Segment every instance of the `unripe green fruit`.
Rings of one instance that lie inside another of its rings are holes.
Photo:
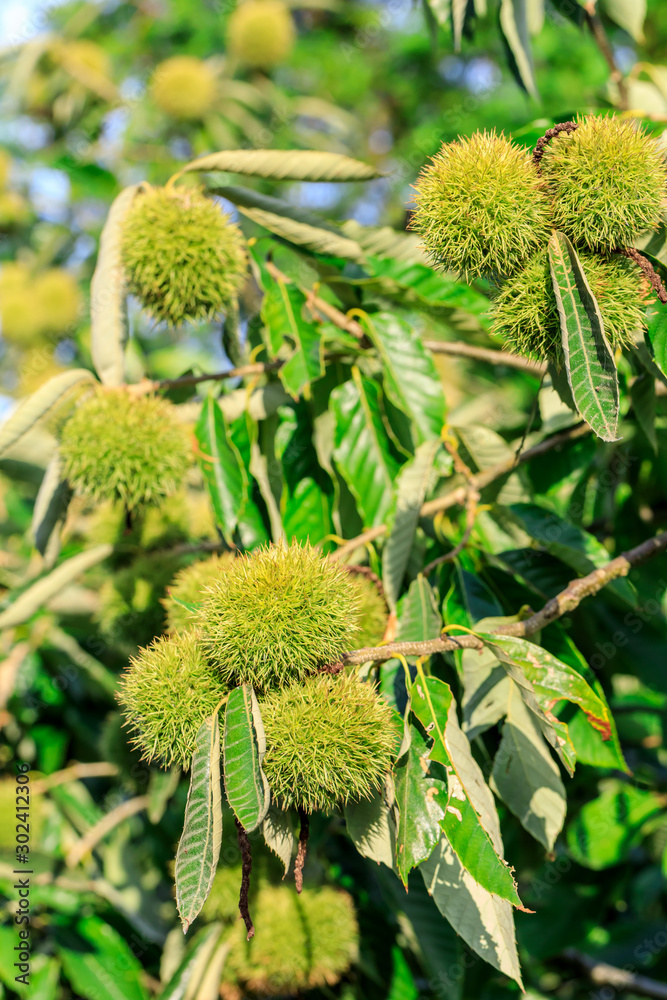
[[[214,107],[216,96],[216,76],[211,67],[201,60],[190,56],[175,56],[159,64],[154,75],[151,88],[154,100],[160,109],[169,116],[180,119],[199,119]]]
[[[246,264],[243,235],[215,203],[198,189],[156,188],[136,197],[125,221],[122,242],[122,254],[130,290],[156,319],[177,327],[187,320],[193,322],[211,319],[231,304],[245,280]]]
[[[193,625],[193,612],[183,605],[197,606],[203,602],[208,588],[224,577],[235,557],[231,553],[215,554],[206,560],[198,561],[179,571],[168,590],[168,595],[163,602],[166,610],[169,631],[180,631]]]
[[[350,573],[351,580],[358,593],[360,601],[360,632],[356,635],[354,640],[358,649],[367,646],[375,646],[382,642],[386,629],[389,615],[386,602],[375,582],[366,575]]]
[[[538,248],[546,244],[550,232],[549,203],[543,192],[541,181],[528,153],[494,132],[478,132],[470,137],[444,144],[421,173],[415,185],[416,208],[412,220],[412,228],[420,234],[425,251],[435,267],[474,276],[486,274],[510,274],[525,264]]]
[[[203,628],[209,657],[218,664],[223,677],[233,684],[249,684],[259,689],[283,685],[313,673],[322,665],[338,662],[344,652],[352,648],[358,631],[358,597],[347,573],[310,546],[293,543],[289,547],[281,545],[258,549],[231,562],[221,581],[212,584],[197,617],[198,624]]]
[[[295,40],[295,29],[289,9],[281,0],[242,0],[227,22],[227,46],[231,54],[250,67],[268,69],[283,61],[289,56]]]
[[[267,750],[263,765],[274,798],[285,808],[296,806],[310,812],[317,810],[328,812],[347,801],[368,798],[381,787],[396,747],[396,737],[390,708],[370,684],[362,683],[353,675],[325,675],[279,690],[269,692],[260,704],[266,736]]]
[[[133,399],[125,390],[103,390],[99,389],[78,406],[63,428],[61,450],[67,478],[76,490],[94,500],[118,500],[129,510],[142,505],[159,502],[176,491],[182,484],[191,462],[191,453],[184,429],[177,423],[174,405],[165,400],[147,395]]]
[[[81,296],[78,284],[72,275],[60,268],[52,268],[38,275],[34,283],[34,295],[38,308],[42,315],[45,333],[65,334],[74,326],[81,310]]]
[[[547,252],[540,252],[523,271],[509,279],[502,285],[492,306],[492,333],[502,338],[506,348],[539,361],[552,359],[558,361],[562,356],[562,336]],[[589,284],[599,306],[606,336],[613,347],[631,344],[637,331],[643,329],[646,291],[641,269],[624,256],[614,254],[606,256],[580,251],[579,256]]]
[[[667,192],[667,174],[663,157],[654,139],[627,120],[613,117],[598,117],[591,115],[578,119],[578,128],[570,134],[560,133],[545,149],[541,167],[553,201],[554,226],[567,234],[576,243],[592,248],[604,250],[630,246],[640,232],[658,227]]]
[[[203,721],[212,715],[228,690],[205,658],[198,632],[191,631],[157,639],[130,662],[130,666],[121,678],[118,697],[129,725],[134,732],[132,743],[142,750],[144,760],[160,762],[165,768],[176,764],[188,769],[195,746],[197,733]]]
[[[316,889],[305,887],[300,896],[291,885],[260,885],[252,911],[255,927],[254,937],[248,942],[243,928],[236,923],[229,940],[233,943],[223,971],[223,995],[227,995],[224,984],[241,986],[244,996],[294,996],[308,990],[335,986],[358,957],[359,932],[352,898],[348,893],[328,887]]]
[[[32,290],[28,284],[21,286],[0,288],[0,332],[4,340],[22,347],[31,347],[41,341],[43,333],[43,317],[41,311],[32,297]]]

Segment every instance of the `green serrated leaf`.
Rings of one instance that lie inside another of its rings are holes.
[[[442,620],[435,592],[426,579],[420,574],[410,585],[407,593],[401,600],[398,607],[398,640],[403,641],[424,641],[439,637],[442,630]]]
[[[567,828],[567,842],[570,853],[579,864],[594,870],[602,870],[623,861],[642,838],[642,828],[645,822],[664,808],[655,792],[634,787],[628,784],[614,781],[597,797],[587,802]]]
[[[645,370],[641,375],[637,376],[632,382],[630,389],[633,410],[638,424],[654,452],[658,453],[658,442],[655,423],[656,419],[656,395],[654,378]]]
[[[632,37],[634,41],[640,44],[644,41],[643,27],[647,12],[647,0],[601,0],[601,6],[605,14]]]
[[[98,257],[90,288],[91,336],[91,352],[93,363],[103,385],[116,386],[125,382],[125,367],[124,350],[128,332],[127,321],[125,277],[121,259],[121,248],[123,224],[141,184],[136,184],[122,190],[112,203],[100,239]]]
[[[47,564],[52,564],[60,551],[60,533],[72,495],[72,490],[63,476],[63,463],[58,450],[47,467],[34,504],[31,532],[35,547],[46,559]]]
[[[376,382],[364,379],[354,370],[353,379],[334,389],[331,398],[335,422],[335,442],[333,455],[339,470],[354,497],[365,527],[382,524],[391,506],[395,479],[400,468],[392,450],[382,417],[379,388]]]
[[[647,326],[645,338],[653,359],[663,375],[667,378],[667,306],[660,304],[652,304],[648,309],[646,314]]]
[[[248,478],[240,455],[227,428],[224,416],[216,400],[210,395],[204,402],[195,430],[199,451],[199,461],[207,483],[217,523],[227,543],[232,544],[233,535],[246,502],[248,490]]]
[[[266,749],[266,741],[258,703],[253,689],[246,684],[231,690],[228,700],[225,715],[223,743],[224,775],[226,797],[238,820],[247,832],[254,830],[264,821],[270,805],[270,791],[268,782],[262,768],[262,764]]]
[[[93,996],[99,1000],[148,1000],[148,993],[142,982],[142,966],[121,934],[96,916],[87,916],[77,921],[73,928],[57,928],[55,933],[56,947],[66,977],[77,994],[86,997]]]
[[[374,167],[341,154],[308,150],[284,150],[256,149],[252,150],[234,150],[217,152],[192,161],[182,168],[181,173],[196,171],[222,171],[275,180],[288,180],[342,182],[369,180],[380,175]]]
[[[521,905],[514,879],[509,868],[498,855],[472,803],[466,787],[466,774],[459,772],[451,756],[447,742],[448,719],[454,704],[451,690],[446,683],[435,677],[418,677],[411,686],[410,695],[411,709],[433,741],[428,758],[443,765],[447,772],[448,790],[446,809],[440,825],[463,866],[483,888],[517,906]]]
[[[198,990],[211,959],[219,943],[223,928],[220,923],[213,923],[201,929],[195,936],[190,948],[169,980],[163,991],[159,995],[159,1000],[197,1000]]]
[[[245,216],[282,239],[318,254],[329,255],[349,260],[358,261],[364,257],[359,245],[343,236],[325,229],[258,207],[248,207],[239,205],[238,209]]]
[[[452,30],[454,46],[454,51],[459,53],[461,46],[461,42],[463,30],[468,4],[468,0],[451,0],[451,10]]]
[[[148,801],[147,814],[149,821],[154,824],[159,823],[166,810],[169,801],[178,787],[181,773],[180,768],[176,767],[166,771],[151,771],[147,792]]]
[[[441,384],[432,358],[407,322],[389,313],[373,314],[369,327],[370,336],[382,359],[386,390],[392,402],[412,420],[417,441],[439,439],[446,416],[445,402]]]
[[[491,787],[518,818],[526,830],[550,852],[566,818],[566,795],[559,771],[550,753],[538,724],[527,708],[516,685],[508,678],[509,690],[506,709],[506,720],[502,732],[502,738],[494,759],[491,781]]]
[[[409,562],[419,518],[419,512],[434,474],[435,457],[440,445],[439,440],[425,441],[418,447],[413,458],[401,468],[397,478],[394,506],[387,516],[387,523],[389,535],[383,550],[382,565],[382,580],[390,610],[395,611],[401,587]]]
[[[447,799],[446,783],[429,775],[429,749],[418,728],[411,724],[407,730],[409,743],[394,766],[396,829],[396,867],[404,885],[406,886],[409,872],[428,858],[438,843],[441,833],[439,824],[443,817]]]
[[[617,372],[614,357],[604,332],[602,317],[574,247],[565,234],[554,230],[549,242],[549,258],[552,279],[561,326],[563,349],[569,382],[578,411],[599,437],[606,441],[616,441],[619,410],[619,393]]]
[[[277,324],[277,329],[281,338],[289,335],[294,345],[294,352],[284,365],[279,369],[279,376],[287,392],[295,399],[308,387],[310,383],[324,374],[323,346],[321,332],[318,326],[305,320],[301,314],[306,301],[302,291],[279,280],[276,284],[278,292],[277,308],[272,315],[273,322]],[[271,337],[275,343],[276,332],[272,332]]]
[[[218,716],[217,711],[203,722],[197,734],[195,751],[192,760],[190,785],[185,814],[184,828],[178,847],[175,871],[177,907],[185,933],[202,908],[209,894],[219,858],[222,834],[222,813],[220,779],[220,740]]]

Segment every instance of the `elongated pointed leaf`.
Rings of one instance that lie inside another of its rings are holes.
[[[42,555],[50,554],[47,563],[51,564],[57,557],[60,547],[60,533],[72,494],[72,490],[63,476],[63,463],[58,450],[47,468],[34,505],[31,532],[35,547]]]
[[[66,586],[89,569],[106,559],[113,552],[113,546],[106,543],[80,553],[63,562],[49,573],[38,580],[16,598],[0,615],[0,628],[8,628],[25,622]]]
[[[578,411],[599,437],[606,441],[616,440],[619,410],[619,393],[616,367],[612,351],[605,335],[601,314],[573,245],[565,234],[554,230],[549,242],[549,257],[552,280],[561,326],[563,349],[569,382]]]
[[[408,323],[392,314],[380,313],[374,315],[369,326],[370,335],[382,359],[387,392],[392,402],[412,420],[416,441],[439,439],[446,415],[445,401],[439,377],[432,358]]]
[[[527,708],[516,685],[508,678],[510,688],[507,700],[507,717],[502,733],[502,738],[494,759],[491,786],[524,826],[547,850],[551,851],[564,822],[566,811],[566,795],[559,770],[552,757],[537,722]]]
[[[98,257],[90,288],[91,332],[91,352],[94,366],[103,384],[111,386],[121,385],[125,380],[124,350],[127,337],[126,288],[121,256],[123,224],[141,185],[133,185],[122,190],[112,204],[100,238]]]
[[[429,750],[424,738],[415,726],[409,726],[409,744],[397,762],[394,769],[396,822],[396,867],[405,886],[409,872],[428,858],[440,839],[440,822],[444,816],[447,799],[446,783],[429,775]]]
[[[451,7],[452,32],[455,52],[459,52],[461,47],[461,41],[468,3],[468,0],[452,0]]]
[[[195,935],[191,947],[169,980],[163,991],[159,995],[159,1000],[186,1000],[186,997],[196,997],[198,988],[207,967],[219,943],[223,928],[220,923],[213,923],[203,928]]]
[[[75,993],[83,997],[94,997],[98,1000],[147,1000],[148,992],[142,981],[142,965],[128,943],[118,931],[95,915],[81,917],[70,927],[57,927],[54,936],[56,949],[61,960],[65,975]],[[28,995],[32,998],[34,994],[30,989]]]
[[[230,692],[225,713],[223,747],[225,792],[230,805],[239,821],[247,832],[254,830],[264,821],[270,805],[270,791],[267,779],[262,769],[262,764],[266,749],[266,741],[258,703],[253,689],[247,685],[243,685]]]
[[[220,779],[220,740],[218,716],[217,712],[203,722],[197,734],[195,750],[192,760],[190,785],[185,814],[184,828],[177,851],[175,874],[177,906],[185,934],[200,911],[209,894],[219,858],[222,834],[222,813]]]
[[[240,455],[227,428],[224,416],[216,400],[210,395],[204,402],[195,430],[199,449],[199,459],[208,487],[216,519],[226,541],[230,543],[247,499],[248,483],[247,475]]]
[[[527,0],[501,0],[500,9],[500,25],[502,32],[513,58],[513,69],[518,81],[532,98],[538,102],[539,98],[535,77],[532,51],[530,42]]]
[[[656,303],[651,305],[647,311],[647,329],[645,335],[652,357],[663,376],[667,377],[667,305]]]
[[[341,154],[308,150],[281,150],[257,149],[222,151],[205,156],[191,162],[182,168],[182,172],[201,171],[221,171],[276,180],[331,181],[343,182],[369,180],[378,176],[377,170],[371,166]]]
[[[516,945],[513,914],[510,903],[493,895],[480,886],[464,868],[444,835],[437,847],[419,868],[427,889],[442,914],[473,951],[490,964],[513,979],[521,986],[521,974]]]
[[[411,709],[433,740],[429,758],[445,766],[448,779],[447,806],[440,825],[464,867],[481,886],[517,906],[521,905],[514,879],[509,868],[499,857],[475,809],[465,786],[466,774],[458,772],[447,745],[447,723],[453,700],[452,691],[446,683],[434,677],[416,679],[411,688]]]
[[[340,235],[304,222],[288,218],[283,215],[260,208],[239,206],[239,211],[254,222],[287,241],[317,253],[356,261],[364,257],[361,249],[356,243]]]
[[[29,397],[24,400],[0,427],[0,455],[7,451],[35,426],[41,420],[53,415],[57,408],[66,401],[75,388],[95,381],[93,374],[86,369],[71,369],[58,374],[44,383]]]
[[[296,399],[312,380],[320,377],[324,372],[323,349],[321,334],[317,325],[306,320],[302,314],[306,299],[297,287],[278,280],[269,289],[262,304],[262,313],[269,344],[273,354],[277,354],[286,340],[293,345],[293,353],[279,371],[280,378],[286,390]]]
[[[582,675],[540,646],[519,637],[479,633],[484,642],[491,646],[499,660],[517,665],[531,682],[541,704],[549,710],[562,699],[579,705],[588,718],[591,725],[601,733],[604,739],[611,739],[611,727],[608,707],[601,700]]]
[[[402,641],[424,641],[438,637],[442,630],[442,617],[440,613],[435,592],[426,579],[420,574],[410,585],[407,594],[402,597],[398,607],[398,638]]]
[[[334,458],[341,474],[354,497],[365,527],[381,524],[391,506],[394,484],[400,466],[394,456],[382,417],[378,385],[374,381],[363,379],[355,371],[353,379],[336,388],[331,395],[335,424],[335,437]]]
[[[389,536],[383,550],[382,575],[385,593],[391,610],[395,610],[402,583],[408,564],[419,519],[419,512],[434,474],[434,462],[440,441],[435,440],[422,443],[417,449],[414,458],[403,466],[396,481],[395,507],[388,516]]]

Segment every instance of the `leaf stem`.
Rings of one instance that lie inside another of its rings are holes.
[[[239,910],[246,927],[247,935],[247,941],[251,939],[256,932],[250,915],[248,899],[252,866],[252,859],[250,842],[246,831],[236,816],[234,818],[237,830],[237,839],[242,858],[242,873],[239,900]]]

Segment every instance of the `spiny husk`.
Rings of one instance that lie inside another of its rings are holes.
[[[181,631],[193,624],[193,614],[185,605],[198,606],[205,600],[209,586],[222,579],[227,572],[235,557],[232,553],[213,554],[207,559],[198,561],[180,570],[175,577],[163,602],[167,613],[167,623],[170,631]]]
[[[243,928],[237,922],[230,937],[232,945],[223,973],[223,996],[226,982],[241,987],[245,995],[261,997],[297,995],[306,990],[331,987],[338,983],[358,957],[359,933],[353,901],[349,893],[326,886],[318,889],[305,887],[299,896],[293,886],[260,885],[253,909],[255,936],[248,942]]]
[[[285,60],[290,53],[296,37],[294,25],[289,9],[281,0],[246,0],[240,3],[227,22],[227,46],[231,54],[250,67],[268,69]]]
[[[45,332],[62,335],[66,333],[75,325],[81,311],[82,303],[78,283],[70,273],[60,268],[52,268],[38,275],[34,282],[33,290],[37,305],[42,314]]]
[[[542,162],[542,172],[553,200],[554,225],[571,237],[574,242],[588,247],[604,250],[630,246],[638,234],[659,224],[667,192],[667,176],[664,159],[654,139],[630,121],[615,117],[598,117],[590,115],[577,118],[578,128],[571,134],[560,133],[546,148]]]
[[[370,684],[362,683],[353,675],[328,675],[324,674],[279,691],[272,691],[260,702],[267,742],[267,751],[263,766],[274,797],[284,809],[295,805],[309,812],[316,810],[328,812],[347,801],[367,798],[381,786],[396,748],[396,737],[390,708]]]
[[[151,86],[153,98],[160,109],[171,117],[182,119],[200,119],[215,106],[217,84],[215,72],[209,65],[201,60],[191,56],[174,56],[159,64],[155,72]]]
[[[131,742],[142,750],[144,760],[158,762],[166,768],[176,764],[189,769],[197,733],[203,721],[212,714],[228,690],[207,660],[197,630],[185,632],[157,639],[130,661],[130,665],[121,678],[118,699],[123,707],[127,723],[134,733]]]
[[[378,645],[383,639],[387,625],[389,614],[386,602],[375,582],[366,575],[352,572],[350,576],[353,584],[359,595],[360,603],[360,631],[354,638],[357,648]]]
[[[148,395],[133,398],[124,390],[100,390],[83,400],[65,424],[62,432],[61,447],[67,478],[76,490],[96,501],[105,500],[118,500],[128,509],[158,502],[174,493],[182,484],[191,462],[191,454],[184,428],[176,421],[174,405],[165,400]]]
[[[424,249],[435,267],[462,273],[471,277],[487,274],[508,275],[522,266],[539,247],[546,244],[550,231],[549,204],[528,153],[494,132],[478,132],[470,137],[444,144],[421,173],[415,185],[416,209],[410,226],[421,235]]]
[[[122,255],[130,290],[156,319],[175,327],[186,321],[200,321],[210,319],[228,308],[238,293],[245,279],[246,257],[242,233],[211,199],[195,188],[154,188],[136,197],[125,221],[122,242]]]
[[[562,356],[560,324],[547,253],[541,251],[523,271],[509,279],[501,286],[492,307],[492,333],[502,338],[506,347],[510,350],[539,361],[552,359],[558,361]],[[580,251],[579,256],[590,287],[599,304],[606,335],[613,346],[624,346],[632,343],[637,332],[643,328],[646,288],[642,273],[638,266],[627,258],[614,254],[606,256]]]
[[[233,560],[221,581],[212,584],[197,617],[206,637],[206,645],[212,660],[218,664],[222,674],[231,684],[248,683],[259,689],[280,686],[313,673],[322,665],[338,662],[344,652],[352,648],[358,631],[359,599],[347,573],[312,547],[294,542],[290,546],[274,545],[256,550]]]

